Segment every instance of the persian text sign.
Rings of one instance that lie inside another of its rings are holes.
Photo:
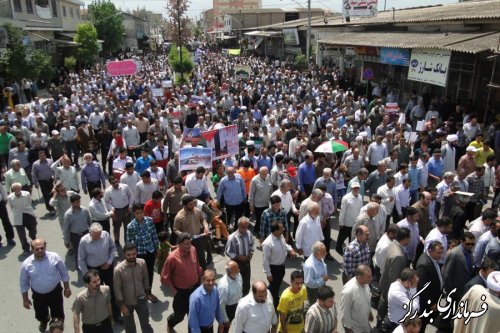
[[[106,66],[106,70],[108,75],[113,76],[124,76],[135,75],[137,72],[137,65],[135,61],[133,60],[124,60],[122,61],[112,61],[107,63]]]
[[[429,49],[413,49],[411,54],[410,63],[408,74],[408,79],[421,82],[428,83],[444,87],[446,86],[446,82],[451,54],[451,51],[447,50]]]
[[[349,17],[370,16],[374,16],[377,12],[378,0],[342,0],[342,13],[343,17]]]

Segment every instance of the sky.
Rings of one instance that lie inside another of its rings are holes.
[[[158,13],[162,13],[165,17],[167,12],[165,8],[168,0],[112,0],[115,5],[123,10],[129,9],[132,10],[138,7],[145,7],[149,10]],[[455,3],[459,1],[455,0],[379,0],[379,9],[383,9],[385,4],[387,9],[394,8],[398,9],[402,8],[433,5]],[[307,7],[307,0],[262,0],[262,8],[293,8],[302,6]],[[202,11],[212,8],[212,0],[190,0],[190,4],[188,12],[189,17],[195,19],[199,19]],[[314,8],[323,8],[327,10],[340,12],[342,0],[311,0],[311,6]],[[93,0],[83,0],[88,6]]]

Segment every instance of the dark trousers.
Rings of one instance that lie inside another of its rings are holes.
[[[279,303],[280,291],[280,287],[285,275],[285,265],[270,265],[270,267],[272,278],[272,282],[269,283],[268,289],[271,294],[273,298],[274,304],[275,309],[276,309]]]
[[[192,244],[195,248],[197,253],[198,261],[199,264],[203,271],[205,271],[207,266],[206,254],[207,244],[207,236],[203,236],[192,240]]]
[[[313,288],[306,287],[307,293],[308,298],[309,306],[311,306],[316,303],[317,299],[317,288],[313,289]]]
[[[382,323],[381,332],[388,333],[392,333],[399,324],[398,323],[394,323],[389,320],[388,316],[386,316]]]
[[[74,252],[75,262],[75,267],[79,272],[78,263],[78,250],[80,241],[83,236],[89,232],[87,231],[85,231],[81,233],[70,233],[70,241]]]
[[[64,144],[66,151],[67,156],[68,156],[74,165],[77,166],[78,164],[79,152],[79,148],[77,143],[75,139],[71,141],[65,141]]]
[[[152,333],[154,332],[149,322],[149,311],[147,301],[146,299],[138,299],[136,305],[126,305],[129,311],[129,315],[123,317],[124,324],[124,328],[126,333],[136,333],[136,326],[133,313],[136,312],[138,316],[141,328],[142,333]]]
[[[30,245],[27,240],[26,233],[26,229],[28,230],[28,234],[31,240],[36,239],[37,231],[37,222],[35,217],[29,214],[24,213],[22,217],[22,225],[18,226],[15,226],[17,234],[22,246],[23,251],[30,251]]]
[[[109,233],[110,233],[110,220],[108,219],[106,220],[97,221],[93,220],[93,222],[97,222],[97,223],[101,224],[102,228]]]
[[[35,312],[35,317],[38,321],[47,323],[52,318],[59,318],[63,320],[65,319],[63,304],[62,286],[59,283],[53,290],[48,293],[42,294],[32,291],[33,305]],[[49,314],[49,309],[50,311],[50,317]]]
[[[268,207],[254,207],[254,210],[256,222],[255,224],[254,231],[258,236],[260,233],[261,218],[262,214]]]
[[[311,194],[313,189],[314,183],[312,184],[303,184],[304,191],[306,195],[306,197],[309,197]]]
[[[352,241],[351,239],[352,227],[341,226],[339,230],[339,232],[336,245],[336,251],[341,254],[343,254],[343,246],[346,239],[348,238],[350,243]]]
[[[6,204],[7,205],[6,201],[0,201],[0,216],[7,240],[13,240],[15,236],[14,233],[14,229],[9,218],[9,217],[8,213]],[[2,238],[0,234],[0,243],[2,240]]]
[[[154,275],[155,262],[156,258],[156,250],[152,253],[148,252],[144,254],[138,254],[137,257],[140,258],[144,259],[146,263],[148,274],[150,288],[152,288],[153,279]]]
[[[227,222],[228,226],[233,225],[235,230],[237,228],[238,220],[242,215],[243,217],[244,206],[244,202],[240,203],[242,204],[236,205],[230,205],[226,204],[226,210]],[[232,222],[231,224],[232,218],[234,215],[234,225]]]
[[[330,218],[327,218],[326,221],[325,225],[322,229],[324,240],[322,241],[326,248],[327,252],[328,253],[329,253],[331,245],[331,229]]]
[[[46,209],[50,212],[55,211],[55,209],[51,206],[49,204],[51,197],[51,193],[53,189],[54,184],[52,179],[47,179],[49,180],[38,180],[38,181],[42,194]]]
[[[211,325],[207,327],[201,326],[200,327],[200,332],[203,333],[213,333],[213,325]]]
[[[113,331],[110,318],[109,317],[97,324],[91,324],[93,325],[88,324],[84,324],[82,325],[82,329],[83,333],[113,333]]]
[[[88,181],[86,182],[87,188],[88,193],[90,198],[93,198],[92,194],[93,190],[97,188],[101,188],[102,186],[101,181],[99,180],[97,181]]]
[[[173,231],[173,227],[176,214],[171,214],[170,212],[168,215],[168,223],[170,227],[170,243],[173,245],[177,244],[177,236]]]
[[[154,223],[154,226],[158,235],[160,232],[165,230],[165,227],[163,219],[162,221]]]
[[[245,262],[237,261],[235,261],[239,264],[240,273],[242,277],[242,289],[243,295],[247,295],[250,289],[250,284],[251,270],[250,261]]]
[[[194,291],[198,285],[196,285],[188,289],[177,289],[177,293],[175,295],[173,300],[172,307],[174,312],[168,316],[167,321],[169,327],[174,327],[184,319],[185,315],[189,313],[189,300],[190,296]]]
[[[130,221],[130,215],[128,212],[128,207],[124,207],[126,208],[115,208],[115,214],[113,218],[112,217],[113,225],[113,234],[115,242],[119,241],[120,237],[120,229],[123,223],[124,229],[124,242],[126,242],[126,235],[127,227]]]
[[[481,214],[481,213],[483,206],[482,204],[473,202],[469,202],[466,207],[466,208],[465,212],[467,216],[469,221],[472,221],[479,217]]]
[[[237,302],[236,304],[230,305],[226,305],[225,309],[230,323],[231,322],[232,322],[235,317],[235,313],[237,306]],[[224,333],[229,333],[229,329],[230,327],[225,326],[224,329]]]

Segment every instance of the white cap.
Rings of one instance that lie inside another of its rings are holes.
[[[500,292],[500,271],[496,271],[489,274],[487,280],[487,288],[495,292]]]
[[[477,149],[473,146],[469,146],[466,148],[466,152],[475,152],[473,153],[477,152]]]
[[[251,146],[255,145],[255,142],[252,140],[247,140],[246,142],[246,146]]]
[[[351,188],[360,188],[360,186],[359,182],[354,182],[351,184]]]
[[[57,135],[59,135],[59,131],[55,130],[54,130],[51,132],[52,136]]]
[[[451,142],[459,141],[458,140],[458,136],[455,134],[451,134],[446,137],[446,141]]]

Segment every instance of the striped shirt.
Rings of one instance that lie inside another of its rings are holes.
[[[337,324],[337,310],[335,305],[331,308],[325,308],[319,305],[319,303],[314,303],[309,309],[306,314],[305,323],[305,332],[310,333],[331,333]]]
[[[231,234],[226,245],[225,253],[233,260],[238,256],[242,255],[243,256],[249,256],[254,250],[254,240],[251,232],[247,230],[245,234],[241,234],[239,230],[238,230]]]

